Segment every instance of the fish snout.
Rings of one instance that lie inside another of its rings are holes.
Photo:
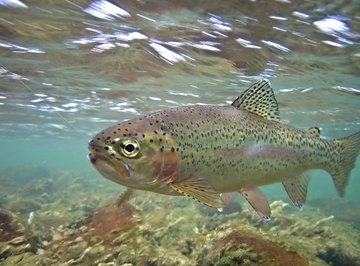
[[[88,149],[90,152],[94,151],[98,151],[98,146],[94,140],[95,139],[91,140],[88,142]]]
[[[96,164],[97,160],[96,156],[94,156],[96,155],[92,153],[88,153],[88,156],[87,156],[89,160],[92,164]]]
[[[104,155],[105,148],[103,147],[107,146],[102,142],[102,138],[101,138],[97,136],[96,137],[89,141],[88,144],[88,149],[89,153],[88,154],[88,158],[93,165],[96,164],[96,163],[100,157],[105,157]]]
[[[102,153],[107,145],[106,141],[103,135],[101,134],[97,134],[95,137],[88,142],[88,150],[91,152],[98,152]]]

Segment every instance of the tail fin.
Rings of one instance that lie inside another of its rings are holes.
[[[360,131],[352,135],[341,139],[337,139],[333,141],[336,148],[334,154],[337,157],[335,163],[331,167],[330,172],[333,178],[333,181],[340,197],[344,196],[345,192],[345,188],[348,182],[349,176],[351,171],[355,166],[355,162],[359,153],[360,149]]]

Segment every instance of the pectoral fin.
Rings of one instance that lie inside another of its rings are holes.
[[[218,192],[215,191],[206,180],[201,178],[191,177],[185,180],[177,182],[176,181],[169,183],[169,186],[176,191],[191,198],[200,202],[208,206],[216,208],[223,208],[224,204]]]
[[[307,190],[308,184],[310,177],[308,173],[306,173],[294,178],[288,178],[282,182],[285,189],[294,206],[300,210],[302,210],[303,206],[305,203],[307,194]]]
[[[130,199],[134,194],[134,190],[130,188],[128,188],[120,195],[119,195],[118,199],[116,201],[116,205],[119,207]]]
[[[242,189],[240,190],[240,194],[244,197],[257,213],[258,213],[262,220],[267,221],[271,220],[271,210],[268,202],[266,198],[262,192],[257,188],[252,188],[250,189]]]

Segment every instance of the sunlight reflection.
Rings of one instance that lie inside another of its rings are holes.
[[[128,17],[132,16],[125,10],[116,5],[105,0],[98,0],[100,1],[95,1],[88,6],[88,7],[84,9],[84,13],[85,12],[99,18],[107,20],[112,20],[116,18],[117,17]]]
[[[290,52],[290,49],[284,46],[274,42],[270,41],[262,40],[263,43],[271,47],[273,47],[284,52]]]
[[[323,40],[322,42],[327,44],[331,46],[342,48],[348,46],[348,45],[352,45],[355,43],[345,38],[354,38],[354,36],[346,22],[348,19],[344,17],[338,16],[330,16],[314,22],[314,26],[321,31],[326,34],[332,36],[336,38],[336,42],[335,40]]]
[[[8,48],[10,50],[14,53],[30,53],[41,54],[46,52],[42,50],[37,48],[29,48],[21,46],[4,41],[0,41],[0,47]]]
[[[252,43],[251,41],[240,38],[237,38],[236,41],[237,42],[241,45],[246,48],[261,49],[261,47],[253,44]]]
[[[349,28],[344,22],[339,19],[341,18],[333,17],[328,17],[321,20],[315,21],[314,24],[316,27],[325,33],[332,35],[332,34],[341,33],[346,33],[350,32],[350,29]]]
[[[0,0],[0,5],[16,8],[28,8],[28,6],[20,1],[18,0]]]
[[[186,61],[185,57],[183,55],[179,54],[178,54],[159,44],[155,43],[150,43],[150,45],[165,61],[171,64],[183,61]]]

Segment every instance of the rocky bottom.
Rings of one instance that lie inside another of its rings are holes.
[[[53,175],[41,167],[28,169],[8,169],[0,174],[0,228],[0,265],[170,265],[311,265],[360,265],[360,234],[359,230],[360,218],[360,206],[355,203],[347,203],[342,200],[313,201],[309,203],[301,213],[288,204],[286,199],[274,201],[270,204],[273,213],[271,222],[263,222],[246,203],[235,202],[221,213],[183,197],[171,197],[145,192],[137,192],[129,200],[119,203],[117,196],[121,191],[121,187],[114,186],[106,181],[86,176],[78,177],[68,173],[61,173]]]

